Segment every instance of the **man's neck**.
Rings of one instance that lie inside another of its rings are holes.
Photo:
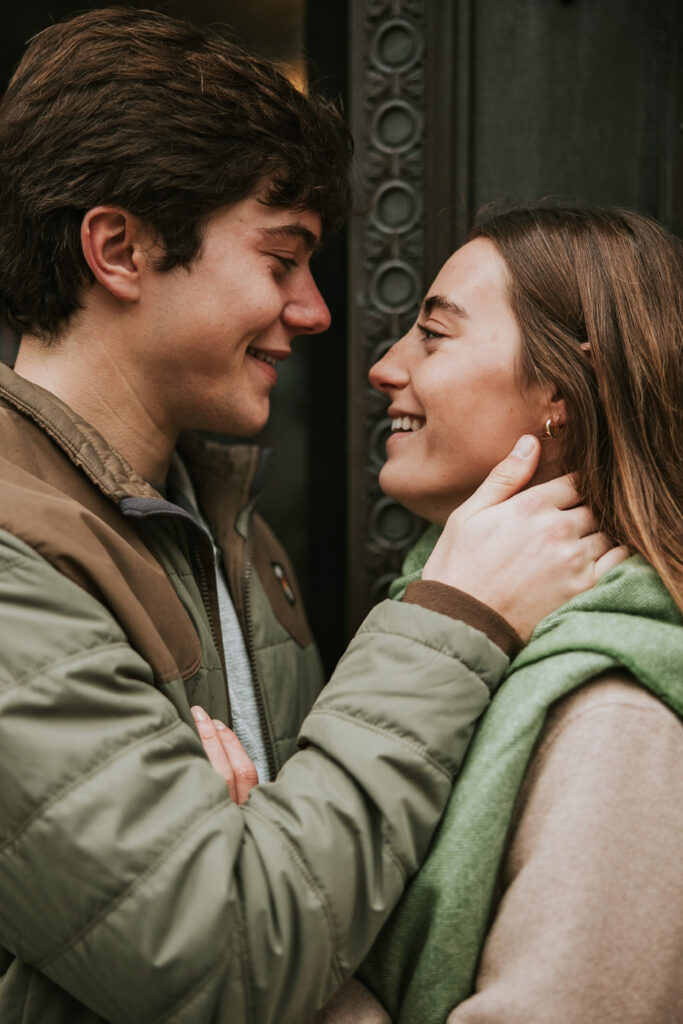
[[[83,330],[63,336],[49,346],[27,334],[22,339],[15,365],[15,373],[52,393],[98,430],[109,444],[119,451],[137,472],[147,480],[164,482],[177,436],[156,420],[145,397],[144,382],[137,381],[116,345],[110,347],[82,338]]]

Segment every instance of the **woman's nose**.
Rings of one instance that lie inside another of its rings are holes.
[[[379,392],[388,393],[393,390],[405,387],[409,380],[409,375],[403,354],[401,340],[392,346],[381,359],[370,368],[369,375],[369,380],[372,387]]]

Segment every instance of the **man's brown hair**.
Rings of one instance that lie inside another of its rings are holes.
[[[683,316],[683,244],[651,218],[624,209],[542,205],[514,209],[477,224],[472,235],[492,240],[508,265],[510,302],[522,332],[521,380],[551,384],[566,402],[567,425],[561,436],[566,470],[574,473],[582,496],[600,521],[602,531],[652,562],[683,611],[682,457],[683,433],[681,419]]]
[[[338,112],[329,101],[300,92],[269,62],[253,56],[214,32],[156,12],[119,7],[84,13],[44,30],[31,41],[0,105],[0,303],[11,326],[50,340],[58,334],[79,304],[85,284],[92,279],[81,249],[80,228],[85,211],[100,204],[119,204],[147,224],[162,244],[165,254],[160,270],[189,265],[200,251],[204,221],[212,211],[256,193],[269,205],[319,211],[325,232],[339,225],[348,207],[351,139]]]

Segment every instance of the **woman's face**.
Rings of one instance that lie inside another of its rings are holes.
[[[371,384],[390,398],[388,414],[395,422],[387,444],[387,460],[378,477],[383,491],[416,513],[433,522],[444,523],[450,512],[472,494],[497,462],[506,456],[522,433],[543,434],[545,420],[554,413],[550,390],[537,384],[521,389],[517,371],[521,334],[506,295],[507,266],[493,243],[485,239],[475,239],[458,250],[444,265],[426,296],[415,324],[370,371]],[[540,469],[536,480],[551,474]],[[551,454],[544,444],[542,461]]]

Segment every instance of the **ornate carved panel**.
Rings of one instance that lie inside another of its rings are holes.
[[[386,400],[372,391],[367,382],[368,369],[413,323],[434,264],[434,239],[438,237],[425,216],[428,195],[431,218],[436,212],[430,136],[444,112],[451,109],[450,95],[435,95],[442,82],[430,64],[437,57],[436,33],[450,34],[450,4],[417,0],[366,0],[352,3],[351,36],[351,124],[357,148],[357,214],[352,218],[350,237],[350,486],[350,594],[349,617],[353,626],[370,606],[386,595],[388,585],[398,573],[405,554],[424,528],[421,520],[381,493],[376,477],[385,459],[385,443],[390,430]],[[449,205],[452,186],[450,167],[452,144],[449,134],[440,140],[447,169],[439,178],[445,188],[444,205]],[[452,49],[445,47],[451,61]]]

